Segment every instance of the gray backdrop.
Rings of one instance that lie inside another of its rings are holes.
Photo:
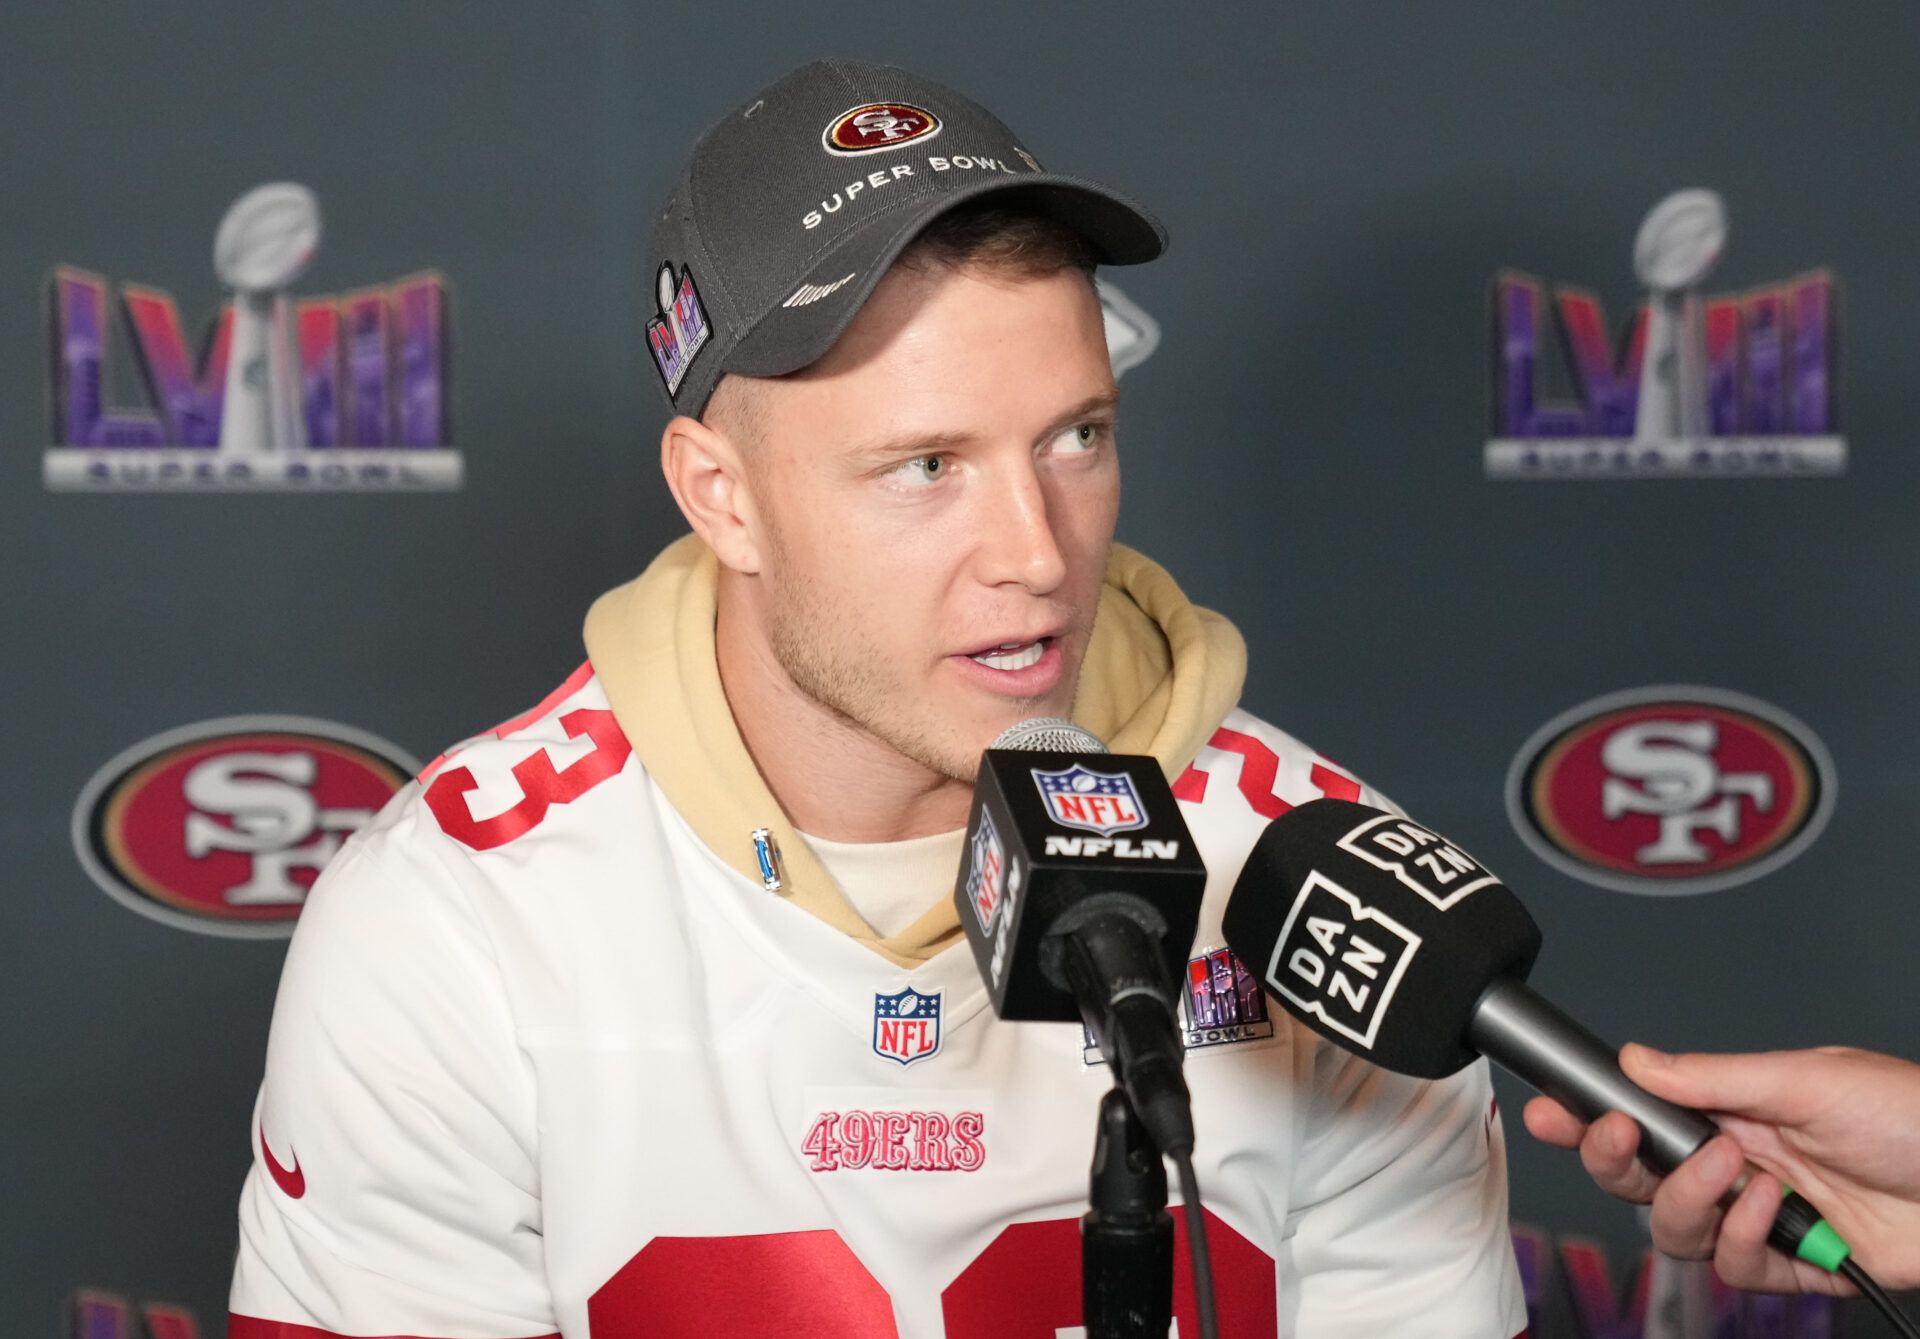
[[[1163,263],[1115,276],[1165,333],[1157,354],[1127,375],[1125,540],[1147,551],[1244,630],[1253,654],[1247,701],[1467,844],[1528,897],[1547,934],[1536,982],[1609,1034],[1710,1049],[1848,1042],[1913,1054],[1909,889],[1895,859],[1909,827],[1920,547],[1911,519],[1920,461],[1910,446],[1920,19],[1910,4],[1296,4],[1198,9],[1144,3],[694,7],[446,2],[310,6],[11,4],[0,21],[0,555],[6,652],[4,978],[6,1255],[0,1258],[0,1310],[24,1335],[50,1332],[76,1286],[183,1303],[219,1334],[250,1111],[284,941],[215,939],[156,924],[107,899],[78,867],[67,828],[82,783],[114,754],[159,731],[238,712],[301,713],[369,729],[422,758],[531,704],[579,661],[582,611],[682,529],[653,464],[661,411],[640,338],[651,285],[638,257],[649,214],[689,139],[736,98],[805,58],[828,53],[899,61],[972,92],[1025,134],[1035,151],[1133,191],[1167,220],[1175,245]],[[171,290],[193,337],[223,297],[207,263],[214,223],[243,189],[286,178],[316,190],[327,237],[299,292],[334,293],[432,268],[451,285],[454,422],[468,485],[447,495],[78,495],[45,491],[46,276],[59,263]],[[1714,288],[1742,288],[1830,265],[1842,285],[1842,421],[1853,457],[1843,478],[1520,483],[1487,481],[1488,283],[1504,266],[1593,288],[1617,325],[1639,298],[1627,261],[1635,227],[1656,198],[1697,184],[1725,195],[1733,230]],[[1548,869],[1507,825],[1500,792],[1514,750],[1546,719],[1601,692],[1666,681],[1719,685],[1775,702],[1811,725],[1835,756],[1843,790],[1830,827],[1806,854],[1763,880],[1700,897],[1651,899],[1604,891]],[[1516,1219],[1639,1251],[1633,1216],[1523,1134],[1507,1091]]]

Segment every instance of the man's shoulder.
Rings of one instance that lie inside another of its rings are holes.
[[[499,753],[504,748],[525,755],[529,744],[563,740],[569,736],[565,719],[574,727],[572,734],[577,735],[584,721],[576,713],[611,710],[590,662],[583,662],[534,706],[493,727],[456,742],[427,765],[417,779],[424,788],[450,769],[454,770],[490,753]]]
[[[1174,783],[1174,796],[1188,807],[1189,821],[1211,828],[1242,829],[1255,836],[1264,824],[1298,806],[1326,796],[1385,806],[1389,803],[1346,768],[1286,731],[1238,706],[1229,712]]]
[[[376,940],[422,948],[515,931],[519,909],[567,891],[597,886],[597,875],[619,856],[610,846],[637,824],[608,822],[607,801],[634,815],[632,750],[616,723],[590,665],[582,665],[529,710],[447,749],[406,786],[330,860],[307,897],[295,938],[296,957],[365,957],[364,944]]]
[[[614,788],[607,784],[638,766],[590,665],[583,664],[529,710],[447,749],[394,797],[329,864],[308,903],[357,900],[342,884],[452,890],[478,872],[484,882],[524,865],[532,847],[565,836],[580,850],[579,831],[596,827],[588,801]]]
[[[584,663],[532,708],[491,729],[459,742],[429,764],[416,780],[410,804],[400,807],[389,841],[407,834],[441,838],[470,857],[485,857],[520,842],[535,841],[566,823],[571,807],[628,769],[634,749],[616,720],[606,694],[590,663]]]

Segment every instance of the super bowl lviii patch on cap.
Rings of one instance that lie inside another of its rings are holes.
[[[1096,264],[1142,263],[1159,255],[1167,242],[1159,224],[1118,192],[1076,176],[1044,169],[1024,141],[982,106],[951,89],[897,67],[823,59],[802,66],[729,111],[697,140],[658,217],[646,262],[659,287],[647,327],[649,350],[674,411],[700,416],[723,374],[773,378],[808,367],[828,351],[915,237],[938,216],[969,201],[986,201],[1051,220],[1083,237]]]
[[[710,339],[711,329],[690,269],[682,271],[676,288],[672,263],[663,263],[658,273],[656,299],[657,311],[647,324],[647,336],[652,356],[670,397],[677,393],[695,357]]]

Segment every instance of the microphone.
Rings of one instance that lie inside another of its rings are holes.
[[[1587,1122],[1619,1109],[1640,1125],[1642,1162],[1667,1175],[1720,1130],[1708,1117],[1649,1094],[1623,1075],[1612,1047],[1525,984],[1541,946],[1540,930],[1515,895],[1482,865],[1446,839],[1407,819],[1350,801],[1319,799],[1282,814],[1259,837],[1230,896],[1222,927],[1229,946],[1293,1016],[1331,1042],[1390,1071],[1430,1079],[1446,1077],[1483,1054]],[[1772,1228],[1771,1245],[1830,1270],[1838,1269],[1850,1250],[1805,1199],[1789,1191]],[[1730,1204],[1749,1179],[1744,1175],[1722,1203]]]
[[[1191,1152],[1194,1139],[1174,983],[1195,933],[1207,873],[1158,762],[1148,757],[1111,754],[1097,737],[1066,720],[1035,718],[1003,731],[982,757],[955,896],[962,924],[997,1014],[1007,1020],[1084,1021],[1113,1069],[1118,1084],[1161,1152],[1177,1158]]]

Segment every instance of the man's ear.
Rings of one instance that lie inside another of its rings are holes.
[[[761,564],[758,521],[745,475],[745,463],[740,447],[721,431],[685,415],[672,418],[661,434],[661,465],[667,483],[688,524],[710,545],[722,565],[746,575],[757,574]]]

